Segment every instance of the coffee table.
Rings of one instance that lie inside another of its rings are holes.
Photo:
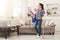
[[[0,27],[0,32],[2,35],[3,36],[7,39],[8,36],[10,36],[10,33],[15,32],[17,32],[17,35],[19,35],[19,27],[21,26],[17,25],[15,26],[9,27],[7,27],[3,28],[5,27]],[[13,29],[15,30],[12,30]]]

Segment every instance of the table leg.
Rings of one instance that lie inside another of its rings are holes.
[[[5,32],[5,38],[7,39],[8,36],[10,36],[10,28],[6,28],[4,34]]]
[[[5,39],[7,39],[8,33],[6,28],[4,31],[4,35]]]
[[[19,26],[17,26],[17,35],[19,35]]]

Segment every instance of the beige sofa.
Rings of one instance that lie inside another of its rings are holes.
[[[35,32],[34,25],[35,24],[26,24],[25,26],[21,26],[19,29],[20,34],[38,34]],[[50,25],[46,26],[45,27],[45,22],[48,20],[43,20],[42,25],[42,34],[50,34],[54,35],[55,31],[55,26],[57,25],[53,24]],[[29,21],[31,22],[30,19]],[[27,22],[28,22],[28,21],[27,20]]]

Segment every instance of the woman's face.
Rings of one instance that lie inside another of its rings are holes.
[[[42,9],[41,5],[39,5],[37,6],[38,10],[42,10]]]

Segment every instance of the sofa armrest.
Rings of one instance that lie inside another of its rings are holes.
[[[53,27],[57,26],[55,25],[57,24],[52,24],[47,26]]]

